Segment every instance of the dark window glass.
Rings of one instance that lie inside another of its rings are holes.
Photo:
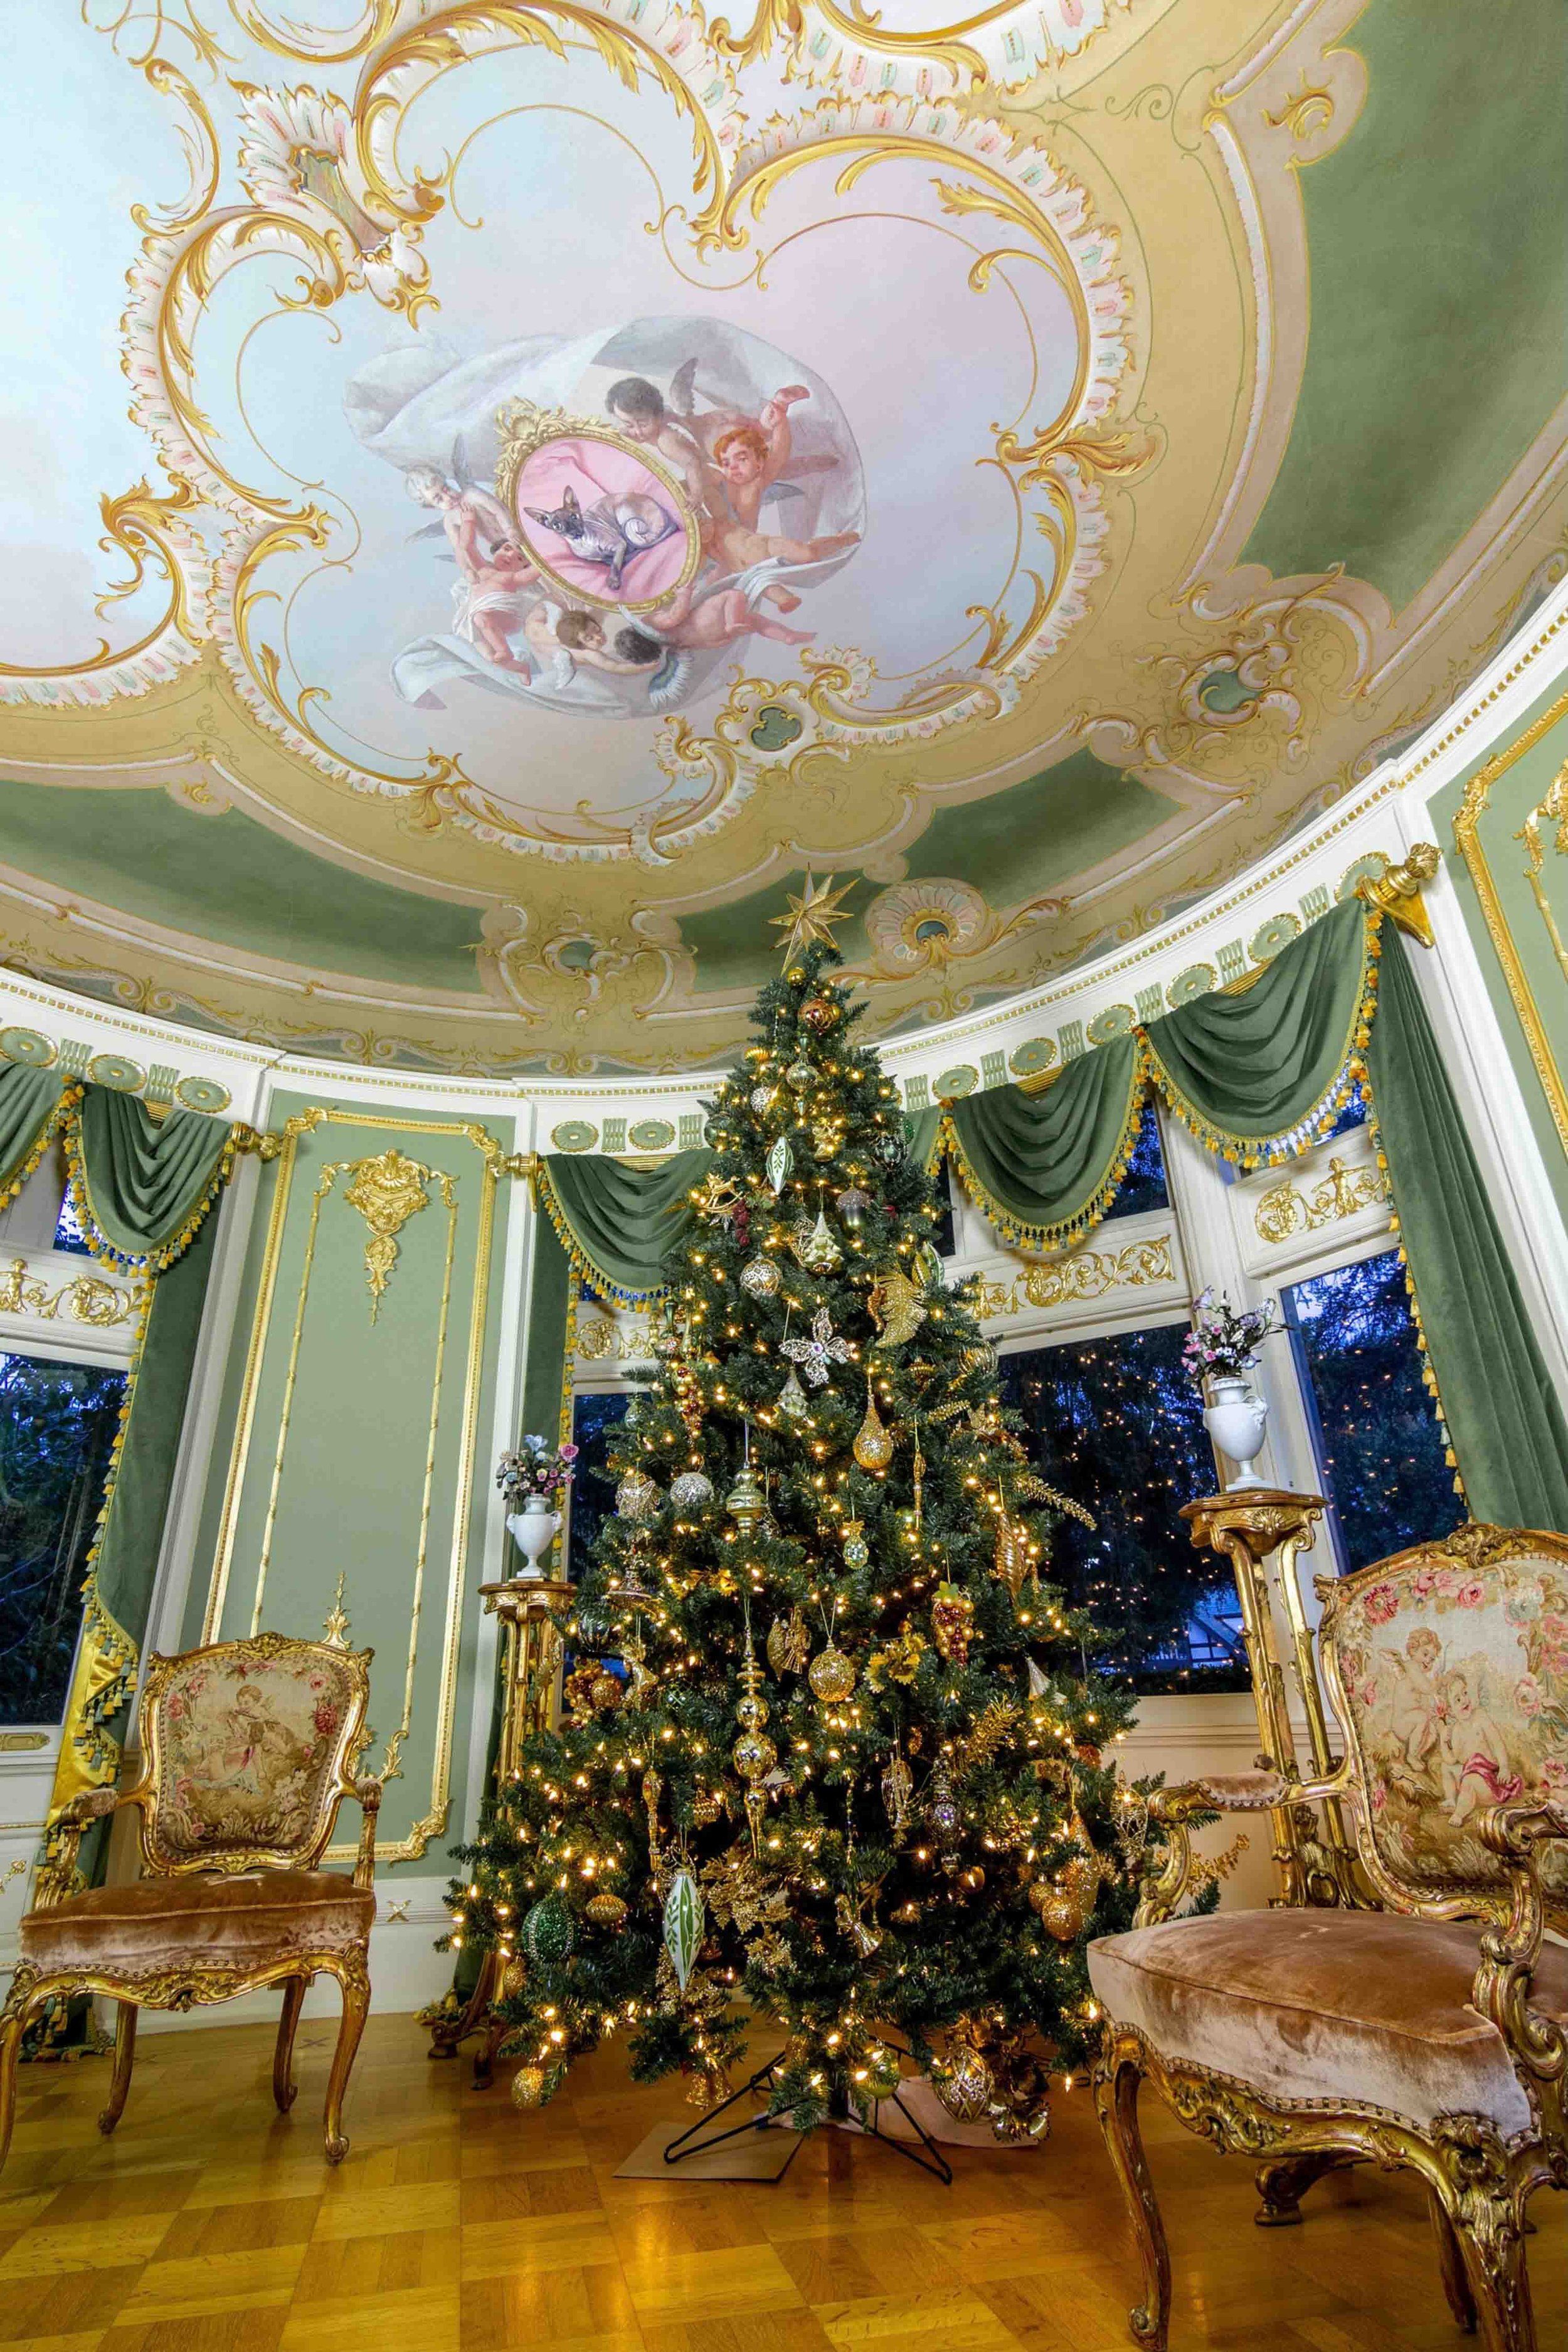
[[[951,1258],[956,1253],[956,1240],[950,1171],[945,1160],[938,1165],[933,1181],[936,1202],[939,1213],[937,1222],[929,1229],[929,1237],[938,1255],[945,1259]]]
[[[90,1255],[68,1185],[62,1197],[53,1240],[53,1246],[57,1251]]]
[[[1107,1214],[1108,1218],[1127,1216],[1169,1206],[1166,1171],[1154,1102],[1145,1098],[1132,1157],[1113,1203]]]
[[[1186,1325],[1047,1347],[1002,1358],[1001,1396],[1025,1416],[1024,1443],[1044,1477],[1096,1515],[1093,1532],[1067,1517],[1055,1531],[1050,1579],[1073,1604],[1086,1607],[1112,1640],[1100,1663],[1143,1691],[1246,1688],[1248,1681],[1234,1584],[1211,1558],[1192,1549],[1179,1506],[1214,1489],[1216,1473],[1200,1398],[1181,1367]]]
[[[1340,1113],[1325,1139],[1331,1139],[1364,1126],[1366,1115],[1365,1105],[1358,1087],[1354,1089],[1350,1100]]]
[[[1397,1250],[1291,1285],[1282,1297],[1311,1413],[1325,1492],[1332,1499],[1343,1568],[1351,1571],[1410,1545],[1450,1532],[1464,1516],[1432,1402],[1424,1385],[1419,1347]]]
[[[50,1724],[63,1716],[81,1613],[81,1589],[126,1381],[125,1372],[15,1355],[0,1355],[0,1724]]]
[[[580,1580],[604,1518],[614,1511],[615,1479],[607,1468],[607,1453],[614,1433],[626,1415],[632,1391],[580,1394],[573,1400],[573,1442],[580,1448],[572,1483],[567,1575],[572,1582]]]

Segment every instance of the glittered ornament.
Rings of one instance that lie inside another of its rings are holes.
[[[781,1615],[776,1617],[768,1633],[766,1646],[768,1662],[776,1675],[789,1673],[800,1674],[805,1667],[810,1655],[810,1636],[805,1619],[797,1606],[787,1618]]]
[[[536,2110],[543,2104],[546,2076],[543,2069],[534,2064],[525,2064],[517,2069],[511,2080],[510,2095],[513,2105],[521,2111]]]
[[[954,2120],[964,2125],[976,2122],[985,2116],[993,2095],[993,2080],[990,2068],[978,2052],[962,2043],[955,2046],[945,2060],[938,2061],[932,2070],[932,2084],[942,2105]]]
[[[633,1522],[644,1521],[657,1513],[660,1501],[659,1489],[652,1479],[633,1465],[624,1472],[616,1489],[615,1507],[617,1514],[624,1519]]]
[[[521,1932],[524,1950],[536,1966],[547,1968],[563,1965],[574,1948],[576,1935],[575,1922],[568,1906],[553,1895],[547,1895],[535,1903],[525,1916]]]
[[[1030,1889],[1030,1900],[1047,1933],[1059,1942],[1069,1943],[1076,1941],[1087,1925],[1090,1908],[1066,1888],[1038,1881]]]
[[[623,1686],[619,1677],[605,1669],[596,1674],[590,1689],[591,1703],[596,1711],[606,1712],[619,1708],[624,1696]]]
[[[504,1964],[501,1980],[502,1998],[515,1999],[522,1993],[527,1981],[526,1963],[514,1957]]]
[[[866,1413],[853,1441],[852,1450],[855,1462],[867,1471],[883,1470],[891,1464],[894,1450],[891,1437],[877,1413],[868,1374]]]
[[[684,1994],[701,1945],[706,1908],[695,1877],[690,1870],[683,1867],[675,1872],[670,1883],[664,1910],[664,1943],[680,1990]]]
[[[807,1676],[815,1696],[825,1704],[837,1704],[848,1699],[856,1685],[857,1671],[852,1660],[831,1643],[812,1661]]]
[[[758,1255],[747,1261],[741,1269],[738,1278],[741,1288],[753,1298],[759,1299],[776,1297],[782,1287],[783,1278],[782,1271],[775,1261],[764,1255]]]
[[[841,1008],[832,997],[821,992],[815,992],[804,1000],[800,1009],[799,1018],[802,1025],[814,1035],[820,1036],[830,1033],[841,1020]]]
[[[1097,1857],[1085,1851],[1071,1855],[1059,1875],[1063,1889],[1083,1906],[1086,1913],[1092,1909],[1098,1895],[1103,1874],[1102,1865]]]
[[[689,1469],[678,1475],[672,1482],[669,1497],[675,1507],[682,1511],[702,1510],[713,1501],[714,1491],[711,1482],[701,1470]]]
[[[967,1664],[974,1620],[974,1601],[956,1586],[946,1582],[940,1584],[931,1608],[932,1627],[937,1651],[946,1661],[960,1664]]]
[[[800,1421],[807,1417],[810,1411],[809,1403],[793,1365],[776,1401],[776,1410],[789,1421]]]
[[[847,1566],[854,1571],[863,1568],[868,1564],[870,1555],[864,1534],[864,1522],[856,1517],[844,1522],[841,1531],[843,1558]]]
[[[748,1098],[751,1109],[759,1117],[765,1117],[773,1106],[777,1097],[777,1087],[768,1083],[759,1083],[751,1089]]]
[[[628,1915],[628,1906],[621,1896],[608,1890],[602,1890],[590,1897],[584,1907],[586,1916],[592,1925],[604,1929],[617,1929],[622,1925]]]

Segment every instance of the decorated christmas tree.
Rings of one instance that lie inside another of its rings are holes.
[[[561,1727],[530,1738],[453,1888],[454,1943],[499,1951],[515,2100],[527,2108],[550,2097],[573,2058],[622,2034],[638,2080],[680,2071],[699,2105],[727,2095],[754,2018],[786,2040],[760,2095],[804,2127],[890,2095],[905,2073],[926,2074],[958,2120],[989,2117],[1001,2139],[1046,2129],[1049,2075],[1082,2070],[1097,2037],[1084,1956],[1089,1937],[1129,1925],[1146,1809],[1106,1759],[1129,1705],[1087,1666],[1092,1631],[1040,1580],[1057,1497],[1030,1468],[997,1397],[995,1355],[931,1243],[939,1216],[930,1179],[907,1155],[897,1091],[855,1034],[858,1012],[833,976],[830,896],[810,885],[794,908],[784,972],[755,1008],[756,1040],[711,1107],[712,1162],[692,1230],[668,1257],[658,1367],[626,1414],[611,1463],[621,1483],[562,1633],[574,1657]]]

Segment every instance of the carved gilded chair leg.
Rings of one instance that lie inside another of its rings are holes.
[[[1478,2315],[1458,2237],[1439,2196],[1430,2188],[1428,2191],[1429,2210],[1437,2250],[1440,2274],[1446,2298],[1457,2325],[1468,2333],[1477,2330]]]
[[[302,1976],[289,1979],[285,1984],[282,2009],[274,2055],[273,2089],[276,2105],[280,2113],[287,2114],[292,2105],[297,2094],[292,2076],[292,2055],[297,2026],[309,1979]]]
[[[339,1971],[343,2004],[339,2035],[334,2052],[327,2093],[325,2114],[325,2153],[329,2163],[340,2163],[347,2153],[349,2143],[341,2130],[342,2106],[350,2075],[370,2003],[370,1986],[363,1958],[356,1953]]]
[[[98,2118],[99,2130],[106,2136],[113,2132],[124,2110],[131,2079],[139,2014],[137,2003],[122,2000],[118,2005],[113,2068],[108,2101]]]
[[[8,2005],[5,2013],[0,2015],[0,2168],[5,2163],[14,2122],[16,2097],[16,2074],[19,2047],[26,2021],[26,2008],[18,2004]]]
[[[1539,2352],[1521,2214],[1508,2197],[1466,2197],[1463,2214],[1450,2212],[1479,2324],[1479,2338],[1486,2352]]]
[[[1351,2159],[1335,2151],[1271,2159],[1259,2166],[1254,2181],[1261,2202],[1254,2222],[1260,2227],[1291,2226],[1301,2222],[1300,2200],[1321,2177],[1347,2164]]]
[[[1144,2271],[1145,2300],[1129,2314],[1129,2326],[1134,2341],[1147,2352],[1166,2352],[1171,2295],[1168,2248],[1143,2146],[1137,2114],[1141,2073],[1136,2058],[1123,2049],[1111,2049],[1097,2070],[1094,2080],[1095,2105],[1108,2152],[1123,2192]]]

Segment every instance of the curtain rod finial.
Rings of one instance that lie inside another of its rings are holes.
[[[1412,845],[1403,862],[1389,865],[1381,877],[1364,877],[1357,886],[1358,893],[1373,907],[1387,913],[1401,929],[1429,949],[1436,941],[1422,894],[1424,887],[1437,876],[1441,859],[1435,843],[1419,842]]]

